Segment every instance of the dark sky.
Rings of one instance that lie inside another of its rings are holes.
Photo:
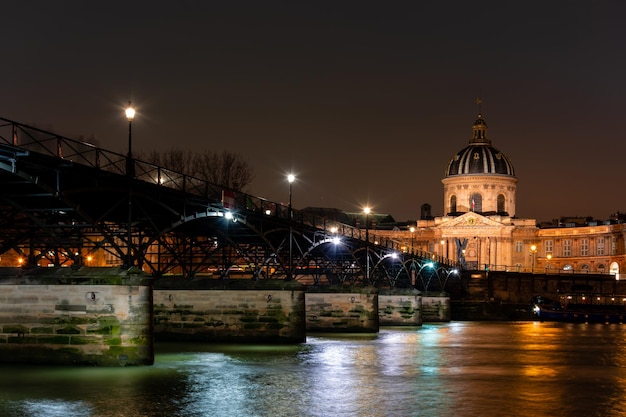
[[[417,219],[422,203],[431,203],[435,215],[443,214],[442,178],[450,158],[467,144],[478,110],[475,100],[480,94],[492,144],[512,159],[518,179],[517,217],[545,220],[563,216],[592,216],[603,219],[617,211],[626,211],[624,122],[626,109],[626,1],[561,0],[543,1],[230,1],[160,2],[13,1],[2,8],[2,65],[0,69],[0,116],[74,137],[94,135],[100,147],[126,153],[127,125],[122,108],[132,99],[138,113],[133,125],[134,150],[202,149],[227,150],[239,153],[252,164],[256,177],[247,192],[275,201],[288,201],[287,172],[297,175],[293,188],[293,207],[320,206],[359,212],[366,204],[399,220]]]

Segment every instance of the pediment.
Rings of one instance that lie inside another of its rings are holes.
[[[439,226],[445,228],[465,228],[488,227],[502,227],[506,226],[503,223],[493,220],[474,212],[469,212],[450,220],[446,221]]]

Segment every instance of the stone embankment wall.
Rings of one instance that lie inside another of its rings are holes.
[[[10,363],[30,363],[72,365],[122,366],[133,365],[151,365],[154,361],[152,334],[152,293],[151,280],[116,269],[84,268],[76,271],[68,268],[26,271],[15,268],[4,268],[0,275],[0,361]]]
[[[374,333],[379,331],[378,289],[370,287],[334,286],[309,288],[306,294],[306,328],[308,332],[325,332],[366,333]]]
[[[528,273],[475,271],[462,274],[458,280],[450,282],[448,288],[451,295],[453,320],[529,320],[533,319],[530,303],[532,297],[539,295],[547,298],[558,299],[561,294],[573,292],[599,293],[621,295],[626,295],[626,281],[616,279],[614,275],[605,274],[601,275],[591,274],[569,274],[565,272],[558,274],[532,274]]]
[[[258,281],[242,280],[183,280],[179,278],[157,280],[155,284],[154,295],[154,331],[156,340],[264,343],[291,343],[304,342],[306,338],[304,311],[304,287],[296,282],[265,280]]]

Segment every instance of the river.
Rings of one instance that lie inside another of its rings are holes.
[[[93,417],[134,416],[235,417],[296,416],[301,417],[366,416],[431,416],[626,416],[626,327],[619,325],[543,323],[535,322],[452,322],[413,328],[384,328],[374,335],[316,335],[307,337],[306,343],[289,346],[260,346],[197,344],[156,344],[156,364],[151,367],[117,368],[84,368],[0,365],[0,417]]]

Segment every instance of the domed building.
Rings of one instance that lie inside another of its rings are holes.
[[[494,145],[488,135],[488,126],[480,112],[472,127],[472,134],[467,145],[452,156],[446,166],[443,180],[443,215],[432,217],[430,204],[421,205],[421,219],[414,222],[408,222],[386,226],[382,223],[375,223],[373,234],[400,241],[407,252],[420,250],[430,252],[434,259],[443,258],[458,262],[470,270],[491,270],[557,274],[612,274],[618,279],[624,279],[624,274],[619,273],[626,268],[626,213],[616,213],[607,220],[595,220],[591,218],[563,217],[548,223],[538,224],[537,220],[518,218],[516,211],[516,194],[518,180],[511,160]]]
[[[447,165],[443,180],[444,216],[418,220],[413,241],[417,244],[414,248],[431,252],[435,255],[458,261],[470,269],[496,268],[525,262],[522,256],[515,256],[515,246],[518,241],[529,245],[535,238],[537,228],[535,219],[515,219],[517,179],[513,165],[509,158],[493,145],[488,136],[488,126],[481,113],[472,126],[472,135],[469,140],[469,144],[454,155]]]
[[[422,217],[414,226],[398,232],[394,237],[406,242],[406,251],[419,250],[431,252],[434,258],[440,257],[459,262],[469,270],[500,270],[541,273],[609,273],[619,276],[620,271],[626,267],[626,214],[619,218],[603,221],[595,221],[591,219],[564,219],[556,223],[538,225],[536,219],[521,219],[516,216],[516,193],[518,180],[511,160],[494,145],[488,136],[488,126],[480,112],[472,127],[472,135],[467,145],[453,156],[448,163],[442,180],[444,215],[437,217],[430,216],[430,205],[422,205]]]
[[[470,211],[483,214],[496,214],[506,216],[515,216],[515,194],[517,181],[512,163],[505,155],[492,145],[487,136],[487,125],[480,113],[473,127],[473,135],[469,142],[469,145],[457,153],[448,164],[443,181],[444,187],[444,207],[447,215],[456,215]]]

